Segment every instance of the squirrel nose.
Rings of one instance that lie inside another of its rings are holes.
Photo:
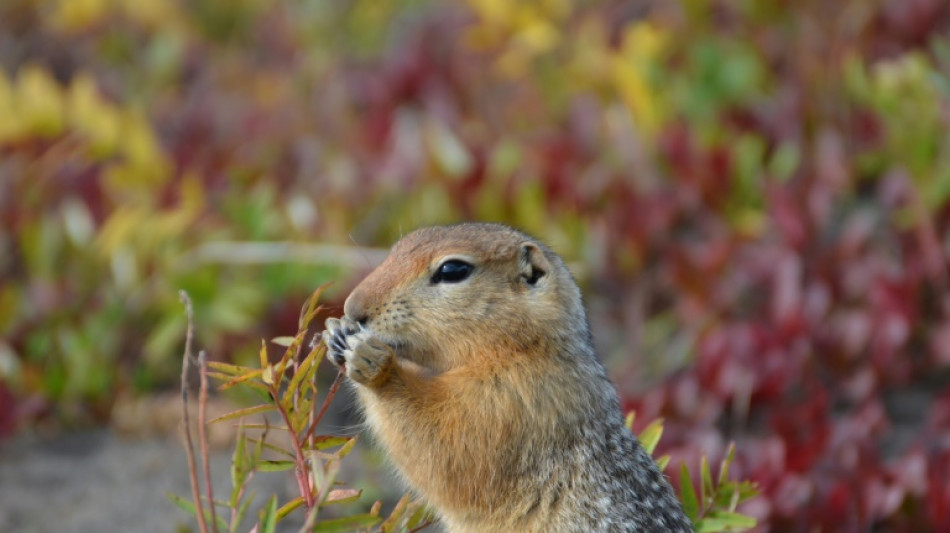
[[[344,304],[344,314],[352,320],[362,325],[365,325],[368,319],[368,313],[366,312],[366,308],[358,292],[354,291],[346,300]]]

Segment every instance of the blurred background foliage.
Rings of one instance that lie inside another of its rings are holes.
[[[697,465],[700,452],[717,459],[731,439],[738,443],[736,476],[758,480],[765,493],[745,509],[770,531],[946,531],[950,524],[950,298],[947,263],[950,252],[950,5],[940,0],[757,1],[753,0],[380,2],[373,0],[6,0],[0,4],[0,432],[50,420],[69,425],[106,419],[116,399],[164,388],[174,382],[186,322],[176,292],[186,288],[195,302],[199,343],[215,357],[253,358],[257,339],[293,332],[299,307],[314,286],[336,279],[335,304],[398,236],[420,225],[473,219],[509,222],[544,239],[567,259],[584,287],[600,352],[638,420],[667,419],[661,452]]]

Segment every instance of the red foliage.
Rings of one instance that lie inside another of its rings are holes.
[[[543,81],[495,76],[498,50],[470,51],[461,37],[471,21],[454,8],[431,8],[403,22],[398,37],[377,60],[363,62],[344,58],[313,80],[306,68],[295,72],[294,22],[274,14],[255,23],[262,38],[227,62],[215,61],[216,48],[202,41],[190,44],[173,89],[149,111],[176,170],[165,191],[173,196],[186,173],[198,177],[214,210],[231,194],[253,198],[259,175],[277,181],[277,195],[311,197],[322,213],[306,230],[331,240],[352,229],[359,244],[386,244],[403,229],[389,219],[394,198],[426,186],[445,194],[446,211],[464,219],[479,214],[480,196],[489,196],[492,216],[549,228],[566,215],[581,222],[591,271],[587,293],[603,307],[593,319],[617,330],[638,329],[653,317],[664,317],[685,340],[687,356],[650,392],[635,394],[632,362],[616,376],[639,420],[667,419],[660,449],[694,466],[703,452],[716,462],[730,439],[739,445],[734,477],[757,480],[764,494],[747,508],[770,531],[950,531],[950,290],[947,268],[950,202],[931,202],[944,138],[923,150],[935,169],[913,170],[894,140],[915,132],[894,127],[894,118],[855,97],[845,73],[852,60],[870,72],[884,58],[939,56],[927,47],[950,16],[950,3],[937,0],[854,2],[655,2],[632,8],[630,2],[595,2],[567,24],[602,17],[611,49],[620,49],[628,23],[648,21],[674,37],[660,67],[688,80],[700,113],[665,102],[669,116],[649,142],[604,118],[623,104],[613,92],[601,98],[597,81],[566,90],[575,81],[556,67],[569,55],[542,58]],[[57,169],[52,180],[38,180],[53,205],[69,192],[86,202],[98,227],[110,210],[92,166]],[[472,163],[458,177],[432,170],[424,130],[430,123],[451,132]],[[764,71],[748,85],[715,87],[720,68],[745,53]],[[38,282],[30,290],[42,317],[71,298]],[[66,73],[96,61],[85,46],[62,46]],[[16,231],[28,209],[0,201],[0,222]],[[756,168],[743,178],[738,143],[752,138]],[[524,185],[537,185],[541,214],[518,205]],[[33,160],[50,148],[38,141],[5,149]],[[783,174],[767,164],[791,146],[796,162]],[[511,168],[495,169],[493,159],[504,146],[516,146]],[[280,91],[262,104],[243,77]],[[294,100],[296,84],[280,83],[297,76],[313,93]],[[271,320],[284,331],[293,314],[274,309]],[[940,124],[946,127],[947,95],[938,94]],[[0,396],[0,433],[11,410]],[[632,348],[645,344],[633,333],[623,339]],[[940,62],[934,58],[926,75],[937,78]],[[341,159],[341,179],[326,162]],[[41,50],[32,60],[54,64]],[[234,238],[267,238],[249,231]]]

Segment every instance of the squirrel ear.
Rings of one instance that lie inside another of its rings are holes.
[[[549,262],[540,248],[536,244],[529,242],[525,242],[521,247],[519,262],[520,275],[528,285],[534,286],[544,276],[550,271],[551,267]]]

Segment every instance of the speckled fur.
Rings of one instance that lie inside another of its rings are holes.
[[[693,531],[665,477],[623,424],[616,391],[594,353],[580,292],[560,258],[537,240],[505,226],[488,223],[418,229],[398,242],[385,262],[367,277],[347,298],[343,319],[329,319],[323,337],[330,350],[330,359],[343,366],[356,387],[368,424],[408,484],[429,501],[451,533],[508,531],[531,532],[680,532]],[[476,266],[471,276],[461,283],[432,283],[432,274],[446,258],[459,258]],[[530,274],[544,272],[536,283],[529,283]]]

